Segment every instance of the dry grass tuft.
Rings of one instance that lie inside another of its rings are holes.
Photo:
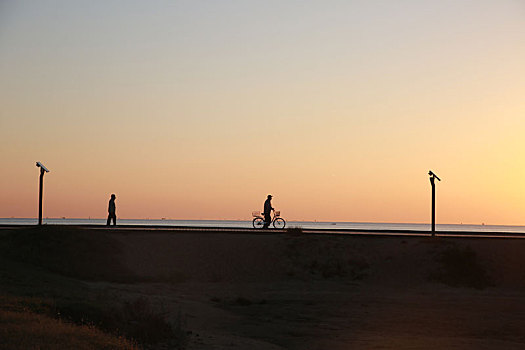
[[[141,344],[156,344],[166,342],[170,342],[172,348],[181,348],[187,343],[187,335],[179,313],[179,318],[169,323],[164,314],[154,309],[147,299],[143,297],[122,303],[114,303],[110,304],[111,300],[106,301],[90,302],[81,301],[58,306],[62,316],[75,323],[92,325],[109,332],[113,334],[122,335],[135,340]]]
[[[494,284],[483,265],[479,262],[475,251],[468,247],[448,246],[437,254],[436,259],[439,264],[439,268],[430,274],[430,279],[454,287],[466,287],[470,288],[483,289]]]
[[[140,349],[137,345],[122,337],[107,334],[91,326],[85,325],[77,325],[62,321],[49,315],[53,310],[53,305],[46,301],[34,298],[19,298],[4,296],[0,296],[0,349],[20,350],[41,349],[76,349],[80,350],[97,349],[113,349],[117,350],[124,349]]]

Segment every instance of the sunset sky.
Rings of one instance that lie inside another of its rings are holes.
[[[251,211],[261,209],[267,193],[274,194],[274,205],[289,220],[384,222],[428,222],[430,218],[430,185],[427,173],[430,168],[444,180],[437,184],[437,223],[525,224],[525,2],[521,0],[494,0],[230,1],[13,1],[0,1],[0,217],[37,217],[38,171],[34,163],[39,160],[52,171],[45,176],[44,217],[106,217],[110,193],[117,194],[117,215],[122,218],[219,219],[250,219]]]

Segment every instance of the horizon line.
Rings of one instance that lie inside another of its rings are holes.
[[[427,225],[431,225],[431,222],[383,222],[375,221],[377,222],[369,221],[337,221],[331,220],[327,221],[321,220],[322,221],[312,220],[297,220],[286,220],[289,222],[320,223],[341,223],[364,224],[394,224]],[[251,219],[184,219],[162,218],[119,218],[119,220],[157,221],[242,221],[251,222]],[[497,226],[520,227],[525,227],[525,224],[509,224],[475,223],[436,223],[436,225],[455,225],[460,226],[464,225],[471,226]],[[88,217],[84,218],[72,217],[47,217],[43,220],[106,220],[106,217]],[[38,217],[0,217],[0,220],[38,220]]]

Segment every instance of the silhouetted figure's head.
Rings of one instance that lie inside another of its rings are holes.
[[[114,194],[112,194],[111,197],[112,200],[116,199],[116,195]]]
[[[268,199],[272,199],[272,195],[268,195],[267,197]]]

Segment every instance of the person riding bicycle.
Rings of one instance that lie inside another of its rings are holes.
[[[268,228],[272,220],[271,215],[271,211],[275,209],[271,206],[271,203],[272,195],[268,195],[267,198],[264,203],[264,211],[263,213],[265,222],[263,228]]]

